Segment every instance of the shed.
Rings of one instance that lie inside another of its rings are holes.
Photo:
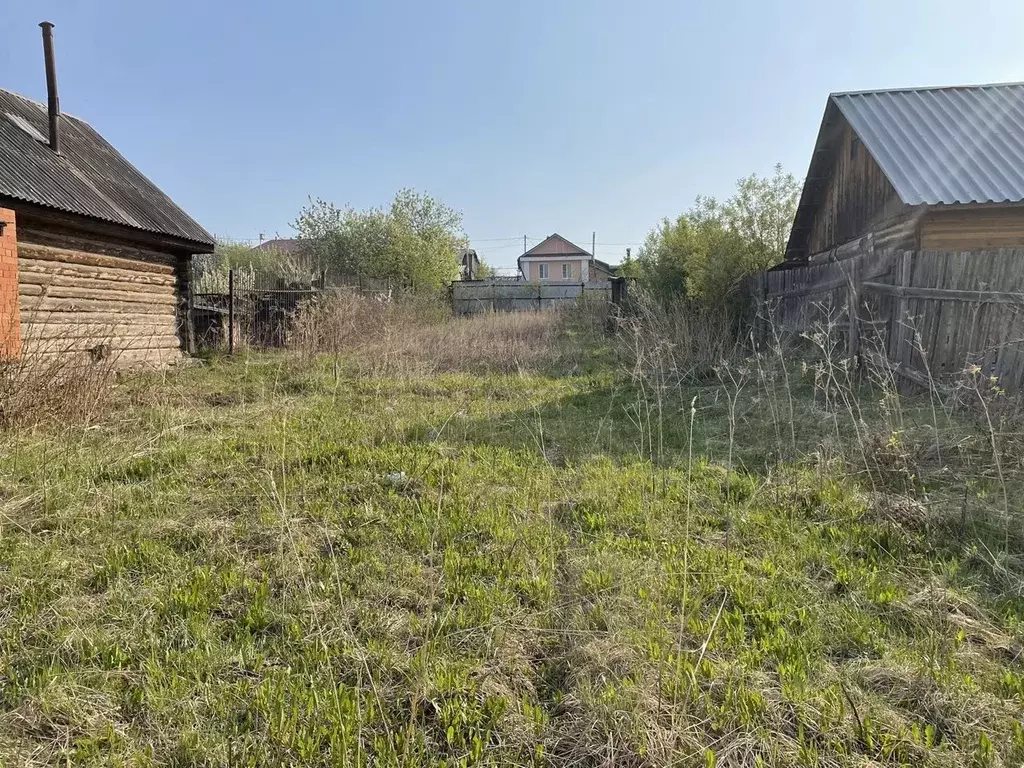
[[[166,364],[182,357],[188,260],[193,254],[213,252],[214,239],[83,120],[60,112],[52,53],[51,24],[42,23],[47,75],[48,105],[0,88],[0,355],[9,359],[26,355],[79,354],[85,358],[114,356],[119,364]]]
[[[784,267],[839,259],[858,251],[880,249],[968,251],[1024,247],[1024,83],[837,93],[829,96],[788,243]]]
[[[479,258],[475,250],[467,248],[462,250],[459,257],[460,267],[460,280],[473,280],[478,279],[480,273],[481,263]]]

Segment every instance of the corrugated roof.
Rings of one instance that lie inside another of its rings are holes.
[[[46,106],[0,88],[0,196],[6,197],[145,231],[190,241],[198,245],[197,251],[213,250],[214,238],[133,166],[84,121],[66,114],[61,115],[61,154],[57,155],[38,138],[48,136]]]
[[[1024,201],[1024,84],[1007,84],[832,94],[831,98],[878,164],[904,202],[911,205]]]

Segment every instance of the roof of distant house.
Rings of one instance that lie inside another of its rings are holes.
[[[46,105],[0,88],[0,198],[23,202],[187,241],[197,246],[196,251],[212,251],[215,239],[121,155],[86,122],[64,112],[60,117],[61,152],[57,155],[48,144],[48,115]]]
[[[526,251],[522,256],[568,256],[572,255],[591,256],[589,252],[579,247],[557,233],[553,233],[537,245]]]
[[[297,238],[277,238],[265,241],[254,247],[253,250],[270,251],[274,251],[286,253],[300,253],[303,249],[303,244],[301,240]]]

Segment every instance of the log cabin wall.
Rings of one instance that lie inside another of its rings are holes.
[[[182,254],[147,248],[117,240],[67,233],[31,220],[18,228],[19,302],[24,357],[76,354],[84,359],[110,359],[118,366],[165,365],[182,359],[181,307],[184,293],[184,260]]]
[[[876,225],[904,213],[906,209],[896,192],[869,152],[843,119],[837,139],[835,154],[820,204],[811,227],[807,252],[812,254],[828,250],[864,235]]]
[[[921,250],[954,251],[989,250],[1003,248],[1019,248],[1024,246],[1024,206],[992,206],[979,205],[960,208],[931,209],[921,221],[920,244]]]

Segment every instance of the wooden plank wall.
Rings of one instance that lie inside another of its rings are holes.
[[[179,360],[182,355],[179,327],[179,268],[170,257],[164,261],[126,258],[36,242],[19,241],[19,291],[24,355],[76,354],[86,359],[110,359],[117,365],[164,364]]]
[[[995,377],[995,384],[1009,391],[1024,391],[1024,248],[969,252],[915,251],[864,252],[842,261],[762,274],[753,280],[752,291],[757,297],[762,340],[770,340],[765,325],[789,339],[824,330],[837,335],[832,347],[842,349],[844,339],[851,355],[882,357],[911,384],[959,381],[969,367],[980,366],[982,377]],[[860,334],[850,342],[850,298],[856,308],[855,324]]]
[[[921,249],[935,251],[960,251],[986,249],[1017,248],[1024,246],[1024,208],[1018,206],[1008,207],[962,207],[930,210],[921,222]]]
[[[905,208],[888,179],[849,126],[845,123],[836,144],[833,163],[809,237],[807,252],[812,253],[824,251],[856,238],[869,231],[877,223],[893,217]]]

